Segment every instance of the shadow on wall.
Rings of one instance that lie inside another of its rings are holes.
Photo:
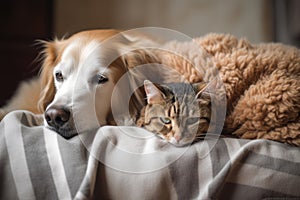
[[[284,1],[280,0],[274,0],[274,25],[275,23],[274,30],[274,40],[280,42],[300,47],[300,25],[299,21],[300,17],[300,1],[298,0],[288,0]]]
[[[59,37],[67,33],[71,34],[80,30],[94,28],[106,28],[129,29],[139,27],[151,26],[168,28],[179,31],[192,37],[202,36],[210,32],[231,33],[239,37],[247,37],[253,43],[273,41],[272,0],[253,0],[249,1],[231,0],[224,1],[216,0],[209,1],[197,0],[188,0],[184,1],[176,0],[154,0],[150,1],[130,0],[123,1],[121,0],[91,0],[87,1],[71,0],[57,1],[55,5],[55,24],[54,28],[55,32]]]

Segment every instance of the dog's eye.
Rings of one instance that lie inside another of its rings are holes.
[[[58,82],[62,82],[64,79],[63,74],[62,76],[62,72],[59,71],[55,73],[55,78]]]
[[[102,74],[98,74],[97,77],[97,82],[98,84],[102,84],[106,82],[107,80],[108,82],[108,78]]]

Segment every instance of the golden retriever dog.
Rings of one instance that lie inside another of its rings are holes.
[[[43,61],[42,69],[39,79],[35,79],[23,84],[15,96],[6,107],[1,109],[1,119],[7,112],[18,109],[25,109],[37,113],[44,113],[45,126],[55,131],[64,137],[69,138],[75,135],[82,126],[89,128],[101,125],[115,124],[111,111],[111,98],[115,85],[122,75],[126,73],[130,67],[144,63],[151,62],[151,53],[146,54],[137,52],[145,50],[134,49],[137,43],[147,41],[146,37],[142,37],[142,40],[136,36],[124,34],[117,30],[92,30],[77,33],[67,39],[57,40],[49,42],[44,42]],[[74,116],[78,116],[78,121],[74,120]]]
[[[57,132],[67,138],[72,136],[77,133],[73,118],[74,114],[72,112],[75,103],[80,104],[82,120],[84,120],[93,113],[88,104],[92,101],[89,97],[95,95],[99,102],[95,104],[97,112],[96,118],[100,124],[108,124],[109,119],[108,114],[111,106],[110,101],[111,94],[113,90],[114,84],[126,70],[122,65],[122,61],[116,60],[108,66],[104,61],[108,51],[117,47],[110,47],[111,49],[106,49],[101,46],[101,42],[115,35],[119,31],[109,30],[103,30],[101,31],[91,31],[79,33],[65,40],[46,43],[45,58],[42,74],[43,86],[42,96],[39,102],[40,110],[45,111],[44,115],[47,127]],[[81,87],[76,88],[76,84],[82,84]],[[77,101],[75,98],[82,99]]]
[[[42,86],[41,96],[38,104],[40,110],[44,112],[45,126],[57,132],[65,138],[71,137],[84,130],[103,125],[115,125],[115,120],[112,115],[112,97],[113,93],[116,89],[116,85],[120,78],[129,71],[129,69],[139,65],[156,62],[156,56],[145,49],[141,48],[146,41],[150,42],[150,39],[145,36],[141,36],[115,30],[93,30],[91,31],[84,31],[76,34],[67,39],[50,42],[45,42],[44,59],[41,76]],[[137,111],[143,102],[143,94],[139,94],[142,96],[138,99],[134,99],[131,103]],[[118,100],[114,103],[114,107],[123,107],[128,105],[122,103],[124,97],[118,96],[113,97]],[[136,72],[135,76],[145,80],[144,76]],[[124,85],[131,85],[133,81],[127,80]],[[126,89],[121,89],[123,93],[131,93]],[[125,115],[118,111],[117,115]],[[119,91],[121,86],[118,86]]]

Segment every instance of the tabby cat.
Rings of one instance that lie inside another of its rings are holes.
[[[203,83],[196,83],[192,84],[184,83],[173,83],[162,85],[155,84],[145,79],[144,83],[144,87],[147,98],[147,103],[143,108],[141,112],[140,117],[137,121],[137,125],[146,129],[156,134],[170,143],[177,146],[185,146],[204,137],[209,127],[211,114],[211,98],[209,93],[204,90],[208,87]]]

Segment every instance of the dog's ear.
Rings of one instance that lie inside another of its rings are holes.
[[[158,39],[145,34],[142,34],[137,31],[131,31],[128,33],[129,32],[124,32],[122,33],[118,36],[119,44],[123,44],[122,45],[118,47],[119,53],[124,65],[127,69],[133,68],[140,65],[151,63],[158,63],[159,61],[156,51],[159,46]]]
[[[115,44],[119,45],[114,49],[117,49],[119,56],[115,63],[122,68],[126,72],[126,77],[130,82],[129,86],[134,92],[130,98],[129,111],[135,122],[138,115],[137,111],[139,111],[144,106],[145,100],[145,91],[140,83],[146,79],[152,80],[152,78],[148,76],[154,76],[157,72],[157,68],[153,67],[140,68],[140,66],[151,64],[155,63],[156,64],[160,63],[159,59],[156,53],[156,49],[152,47],[156,46],[155,42],[148,38],[143,35],[137,34],[132,34],[132,32],[129,34],[125,33],[119,34],[118,37],[114,38],[116,40]],[[155,70],[156,73],[151,73],[151,70]],[[147,69],[147,72],[144,70]]]
[[[40,98],[38,104],[38,109],[42,112],[44,112],[46,108],[52,101],[55,95],[55,88],[53,74],[53,70],[60,57],[59,54],[60,50],[62,47],[62,41],[56,40],[55,40],[51,42],[42,42],[44,46],[44,49],[42,53],[43,61],[42,67],[40,72],[41,86],[43,89],[41,92]]]
[[[154,52],[146,49],[137,49],[123,55],[121,58],[122,58],[123,63],[127,69],[130,69],[140,65],[154,63],[158,63],[158,59]]]

